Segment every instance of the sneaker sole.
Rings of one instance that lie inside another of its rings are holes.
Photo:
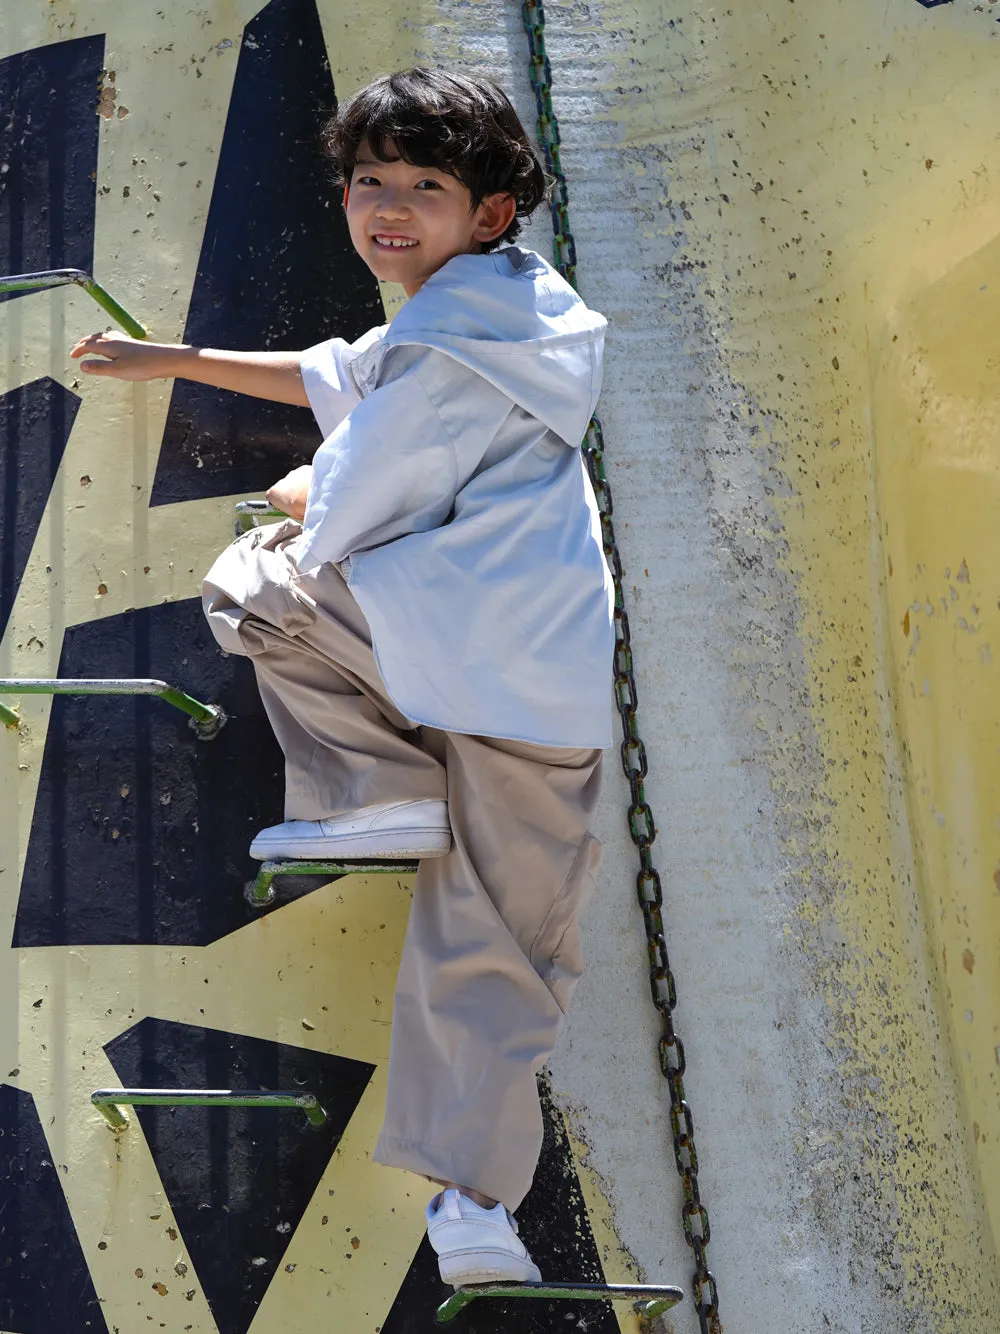
[[[261,843],[255,840],[250,847],[250,856],[258,860],[290,859],[295,860],[410,859],[420,859],[444,856],[451,850],[451,833],[449,829],[429,829],[389,831],[378,831],[341,837],[331,836],[320,839],[287,840]]]
[[[481,1283],[540,1283],[542,1278],[538,1269],[531,1261],[519,1262],[516,1257],[501,1252],[467,1251],[439,1257],[439,1270],[442,1281],[456,1288]]]

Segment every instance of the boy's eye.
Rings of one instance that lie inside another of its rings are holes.
[[[428,178],[418,182],[416,189],[424,189],[437,190],[443,188],[437,181]]]
[[[378,179],[369,175],[364,175],[357,178],[355,183],[361,185],[378,185]]]

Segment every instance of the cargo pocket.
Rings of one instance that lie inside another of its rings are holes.
[[[298,570],[283,549],[300,533],[300,526],[290,519],[279,523],[249,530],[222,552],[206,576],[203,586],[203,608],[218,642],[226,651],[252,656],[266,647],[267,633],[258,633],[267,626],[287,637],[302,633],[315,619],[312,609],[295,596],[290,582]]]
[[[601,844],[588,832],[581,844],[562,889],[545,917],[529,952],[529,961],[548,988],[562,1011],[566,1012],[583,969],[580,919],[595,890],[597,872],[601,857]]]

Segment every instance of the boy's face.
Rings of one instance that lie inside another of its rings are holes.
[[[473,211],[470,191],[456,178],[435,168],[413,166],[403,160],[379,162],[363,139],[344,203],[353,246],[377,278],[401,284],[409,298],[430,276],[457,254],[479,252],[482,244],[504,233],[514,215],[515,203],[511,195],[490,195]]]

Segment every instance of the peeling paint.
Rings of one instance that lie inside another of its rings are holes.
[[[109,120],[114,117],[117,92],[115,85],[116,72],[105,70],[102,74],[98,92],[97,114],[105,119]]]

